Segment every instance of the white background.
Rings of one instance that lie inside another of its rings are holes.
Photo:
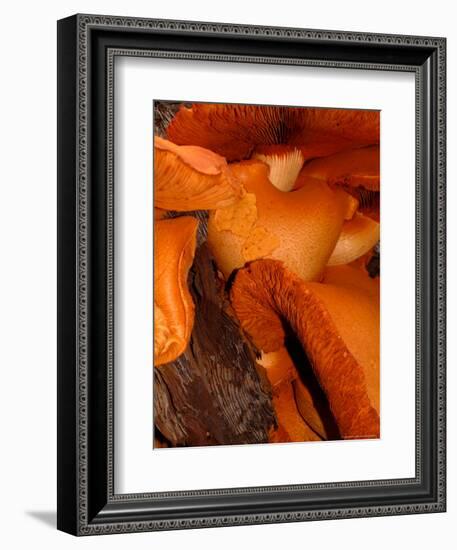
[[[279,3],[238,0],[222,3],[176,1],[164,3],[108,0],[102,1],[15,3],[3,8],[2,28],[1,147],[1,205],[0,224],[2,267],[0,272],[1,360],[2,377],[0,402],[1,434],[1,544],[6,548],[42,547],[47,548],[147,548],[163,546],[170,548],[246,548],[254,544],[268,549],[294,545],[324,548],[379,549],[407,546],[420,549],[436,546],[451,549],[457,518],[456,454],[457,432],[456,382],[456,299],[457,223],[450,214],[448,226],[448,280],[455,283],[449,286],[448,417],[448,510],[447,514],[247,527],[103,537],[79,540],[55,531],[56,320],[56,153],[56,43],[55,20],[78,11],[128,15],[351,30],[448,36],[448,151],[448,212],[454,212],[457,197],[453,182],[457,176],[455,159],[457,122],[455,105],[457,77],[457,38],[451,1],[386,1],[376,4],[351,1],[308,3],[283,0]]]
[[[124,58],[116,60],[115,153],[115,317],[118,321],[115,330],[115,492],[125,493],[291,484],[411,477],[415,475],[414,389],[415,369],[415,200],[415,159],[414,74],[285,66],[197,62],[163,59]],[[381,314],[381,439],[275,445],[222,446],[179,449],[157,449],[151,452],[152,324],[152,184],[152,97],[174,99],[177,93],[186,93],[185,100],[255,103],[379,109],[381,113],[381,231],[382,249]],[[271,468],[278,463],[287,464],[287,468]],[[180,91],[183,79],[186,83],[185,91]]]

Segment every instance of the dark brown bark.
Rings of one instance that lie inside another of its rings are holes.
[[[158,100],[154,102],[154,111],[155,135],[159,135],[161,137],[166,138],[166,130],[170,122],[178,111],[181,106],[191,107],[191,104],[183,102],[169,101],[164,101]]]
[[[226,311],[225,299],[219,288],[215,267],[205,243],[198,248],[189,278],[189,287],[194,299],[196,316],[190,343],[185,353],[172,363],[154,369],[154,417],[156,427],[172,446],[192,446],[255,443],[268,443],[268,430],[276,423],[268,386],[257,371],[252,350],[244,339],[236,322]]]

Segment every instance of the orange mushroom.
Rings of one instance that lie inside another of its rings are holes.
[[[307,424],[321,439],[326,440],[339,439],[340,437],[334,425],[334,421],[329,410],[321,406],[320,403],[316,403],[316,397],[307,385],[298,377],[292,383],[297,410],[300,414]]]
[[[325,156],[349,149],[379,144],[380,136],[380,112],[373,110],[343,109],[333,108],[295,108],[288,111],[289,125],[287,141],[288,145],[295,145],[300,147],[306,159]]]
[[[330,185],[337,185],[344,189],[355,197],[359,202],[359,212],[364,214],[379,222],[379,197],[380,175],[380,159],[379,146],[373,146],[349,150],[332,155],[312,160],[304,165],[295,182],[294,189],[299,189],[308,182],[316,179],[326,182]]]
[[[346,264],[350,263],[364,255],[374,247],[378,242],[380,238],[380,228],[379,223],[370,218],[359,213],[356,213],[353,219],[344,222],[339,238],[329,259],[327,265],[332,266]]]
[[[264,368],[268,379],[273,389],[285,383],[289,383],[297,378],[297,373],[293,362],[285,347],[283,346],[276,351],[268,352],[270,353],[261,352],[260,357],[255,361]]]
[[[156,136],[154,140],[154,207],[167,210],[184,211],[218,208],[230,205],[242,196],[243,190],[224,158],[209,150],[201,147],[191,146],[178,146],[171,142]]]
[[[310,161],[304,166],[296,180],[294,188],[299,189],[317,181],[322,181],[332,186],[338,186],[345,190],[359,201],[359,210],[354,218],[344,223],[340,237],[329,261],[329,265],[339,265],[349,263],[364,255],[378,242],[380,237],[379,220],[379,146],[371,146],[342,152]]]
[[[323,440],[307,423],[301,415],[298,409],[294,397],[294,391],[292,385],[289,383],[281,386],[279,391],[273,394],[273,404],[278,420],[278,426],[277,430],[271,430],[269,436],[269,442],[289,442],[318,441]]]
[[[210,149],[225,157],[230,161],[250,158],[256,147],[264,145],[288,144],[297,146],[302,152],[305,159],[328,155],[349,148],[379,143],[379,112],[363,110],[266,106],[198,103],[189,108],[183,106],[173,118],[167,129],[168,139],[180,145],[196,145]]]
[[[357,267],[354,262],[353,264],[327,267],[324,272],[321,283],[340,287],[344,287],[368,294],[373,302],[377,306],[379,306],[380,282],[379,277],[374,278],[370,277],[366,269],[359,265]]]
[[[352,217],[357,201],[342,190],[329,188],[328,184],[315,180],[296,192],[284,193],[275,188],[269,180],[269,167],[262,162],[250,160],[232,165],[232,170],[247,192],[241,200],[229,207],[211,212],[208,224],[208,243],[219,267],[226,278],[230,275],[234,269],[242,267],[246,262],[261,258],[271,258],[282,260],[288,268],[306,280],[316,280],[320,276],[332,253],[340,235],[344,220]]]
[[[252,158],[259,160],[265,163],[269,166],[269,179],[274,186],[282,191],[287,192],[293,188],[304,162],[304,157],[301,151],[294,146],[280,145],[263,147],[258,149]]]
[[[163,209],[154,207],[154,221],[158,221],[167,217],[167,211]]]
[[[379,191],[380,174],[380,161],[379,146],[371,146],[351,150],[320,158],[309,161],[303,168],[295,185],[295,189],[299,189],[310,178],[320,179],[330,184],[347,185],[354,187],[362,186],[366,189],[374,191]]]
[[[280,262],[272,260],[261,260],[252,263],[237,273],[231,291],[232,304],[242,327],[258,349],[268,352],[278,350],[284,343],[285,325],[289,326],[301,343],[321,388],[325,394],[341,435],[345,439],[379,437],[379,305],[371,292],[349,285],[340,285],[305,282],[289,270]]]
[[[154,225],[154,365],[158,366],[174,360],[185,351],[191,334],[194,318],[194,306],[191,295],[187,286],[187,277],[194,258],[198,222],[194,217],[184,216],[157,221]]]
[[[195,103],[191,108],[181,107],[168,126],[167,131],[168,139],[180,145],[196,145],[210,149],[225,157],[229,161],[249,158],[256,144],[264,144],[285,143],[281,125],[284,114],[284,108],[273,106],[254,106],[248,105]]]
[[[338,439],[339,435],[334,428],[334,423],[321,390],[316,391],[316,384],[311,382],[308,376],[306,385],[298,372],[286,347],[282,346],[279,350],[267,353],[262,351],[257,363],[264,368],[268,379],[272,387],[273,403],[278,420],[278,430],[270,433],[270,440],[275,442],[296,441],[305,441],[323,439]]]

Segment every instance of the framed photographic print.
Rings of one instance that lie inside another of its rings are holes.
[[[58,22],[58,529],[83,535],[445,511],[445,39],[76,14]]]

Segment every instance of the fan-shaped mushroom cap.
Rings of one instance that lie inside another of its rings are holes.
[[[183,211],[218,208],[232,204],[242,196],[243,191],[239,183],[233,175],[225,159],[212,151],[195,146],[178,146],[171,142],[156,136],[154,140],[154,203],[155,207],[168,210]]]
[[[284,267],[283,263],[272,260],[261,260],[252,263],[237,273],[231,291],[232,304],[242,327],[251,338],[256,346],[266,352],[277,350],[284,344],[284,334],[283,322],[287,322],[300,341],[308,357],[316,377],[327,398],[342,438],[368,438],[379,437],[379,306],[369,292],[347,285],[335,285],[306,282]]]
[[[355,187],[361,186],[368,190],[375,191],[379,191],[380,175],[380,163],[379,146],[371,146],[342,152],[332,155],[315,159],[310,161],[303,167],[295,184],[295,189],[298,189],[304,185],[309,178],[313,178],[325,181],[331,185],[345,185]]]
[[[192,217],[185,216],[157,221],[154,225],[154,365],[158,366],[176,359],[186,349],[193,326],[194,316],[194,305],[187,284],[187,277],[194,258],[198,221]]]
[[[179,145],[196,145],[210,149],[225,157],[230,161],[249,158],[258,145],[285,144],[289,143],[301,149],[305,159],[327,155],[349,148],[379,143],[379,112],[374,111],[343,109],[311,108],[202,103],[193,104],[191,108],[181,107],[167,128],[168,138]]]
[[[246,262],[264,257],[282,260],[286,266],[306,280],[318,279],[338,240],[344,220],[353,215],[354,199],[342,190],[330,188],[325,182],[315,181],[295,192],[285,193],[275,188],[268,179],[268,168],[264,163],[257,161],[246,161],[231,166],[234,172],[248,193],[240,201],[225,209],[219,209],[210,213],[208,225],[208,242],[219,268],[227,278],[234,269],[244,266]]]

